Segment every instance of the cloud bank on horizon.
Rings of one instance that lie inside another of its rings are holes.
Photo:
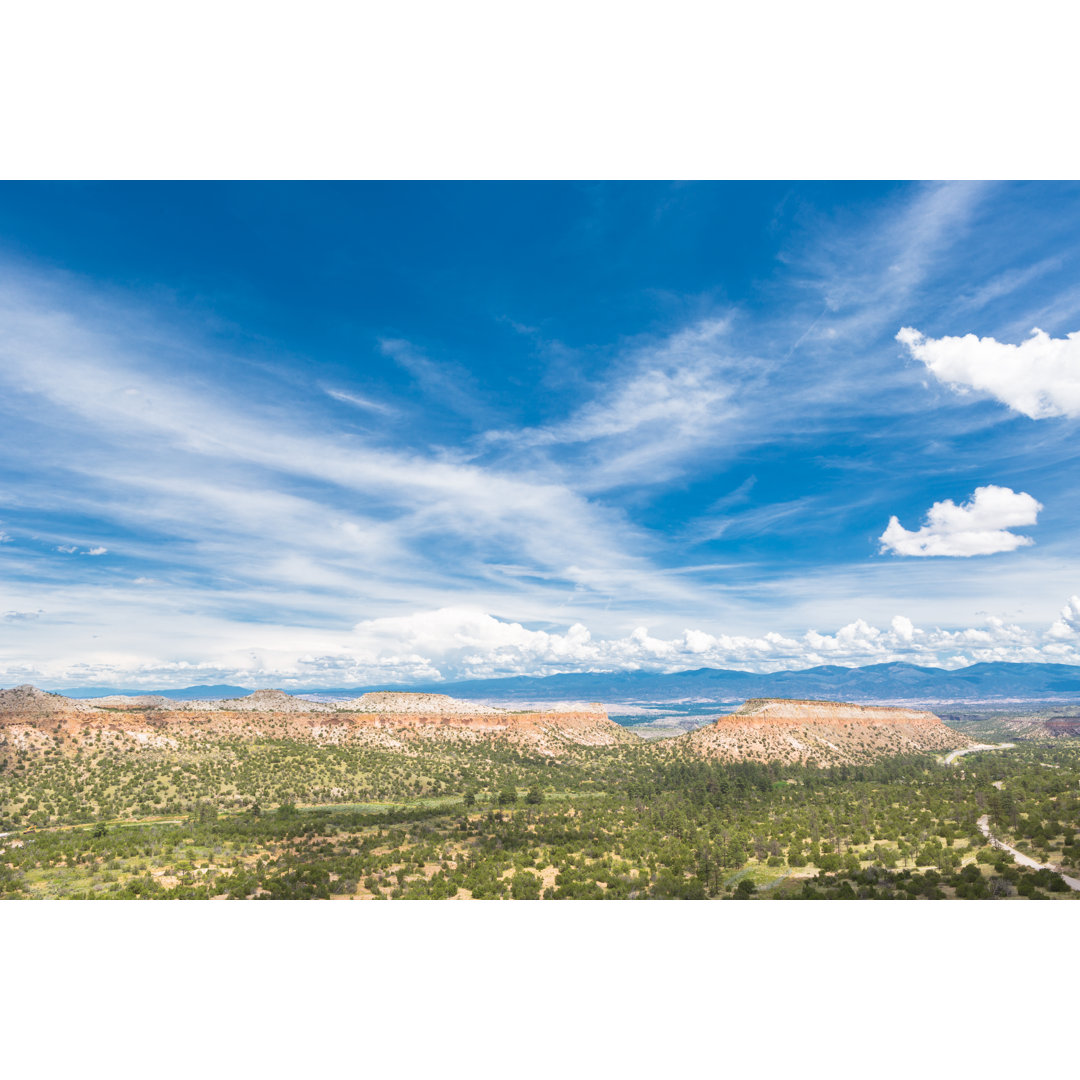
[[[949,667],[986,659],[1080,662],[1078,589],[1075,420],[1080,412],[1080,298],[1071,261],[1080,224],[1078,185],[697,184],[44,186],[4,184],[0,209],[0,683],[158,685],[251,680],[294,686],[419,682],[506,674],[728,666],[760,670],[901,659]]]

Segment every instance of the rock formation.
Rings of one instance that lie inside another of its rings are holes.
[[[108,733],[135,746],[151,745],[163,737],[225,738],[292,738],[323,743],[361,742],[383,747],[405,749],[421,740],[472,742],[494,738],[555,757],[567,746],[611,746],[636,742],[636,737],[610,719],[600,704],[572,710],[562,709],[513,711],[456,699],[445,695],[379,692],[340,702],[309,701],[278,690],[259,690],[245,697],[231,700],[174,702],[159,696],[117,696],[79,701],[27,687],[0,692],[0,723],[7,726],[11,739],[27,740],[34,728],[51,738],[63,734],[73,745],[96,732]]]
[[[67,698],[62,695],[42,691],[27,683],[7,690],[0,689],[0,724],[31,721],[45,717],[62,716],[75,712],[93,712],[93,707],[83,702]]]
[[[834,702],[775,699],[752,699],[731,713],[679,739],[691,752],[730,761],[778,761],[789,763],[828,765],[864,764],[888,755],[926,753],[957,749],[970,744],[970,740],[945,725],[934,713],[921,710]]]

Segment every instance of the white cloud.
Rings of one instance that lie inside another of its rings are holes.
[[[464,417],[479,421],[485,417],[488,411],[476,394],[474,387],[475,381],[469,371],[460,365],[450,362],[437,363],[429,358],[408,340],[387,338],[379,340],[380,350],[410,374],[420,391],[444,408],[455,412]]]
[[[905,616],[896,615],[886,630],[859,618],[828,634],[811,629],[795,637],[774,631],[753,637],[688,629],[672,637],[657,637],[642,625],[622,637],[600,638],[580,622],[562,629],[534,629],[467,607],[428,610],[407,616],[367,620],[346,631],[299,631],[285,627],[252,627],[242,648],[222,624],[194,623],[186,639],[191,651],[185,658],[167,660],[141,651],[137,645],[89,648],[84,644],[62,655],[51,649],[46,660],[28,660],[22,645],[33,632],[51,641],[56,628],[9,611],[20,620],[17,648],[0,652],[0,685],[28,681],[51,686],[99,684],[166,688],[198,682],[229,682],[252,686],[276,685],[291,689],[392,685],[525,674],[542,675],[560,672],[677,671],[708,666],[762,672],[835,664],[852,666],[899,661],[953,669],[977,662],[1011,661],[1080,663],[1080,597],[1070,599],[1063,620],[1040,632],[988,616],[981,625],[952,630],[917,626]]]
[[[1080,635],[1080,596],[1073,595],[1062,609],[1060,617],[1052,626],[1049,632],[1052,637],[1068,639]]]
[[[828,635],[812,629],[796,637],[772,631],[756,637],[687,629],[672,638],[657,637],[642,625],[623,637],[599,638],[580,622],[564,630],[535,630],[465,607],[423,612],[404,617],[368,620],[355,626],[347,657],[338,654],[331,666],[339,672],[349,670],[381,673],[383,678],[479,678],[513,674],[548,674],[567,671],[674,671],[702,667],[723,667],[760,671],[807,667],[827,663],[851,664],[880,663],[900,660],[947,667],[988,660],[1062,660],[1052,628],[1043,635],[989,616],[982,626],[951,630],[918,628],[904,615],[895,616],[885,631],[859,618]],[[307,658],[304,664],[327,665],[332,657]],[[1080,633],[1068,654],[1080,658]]]
[[[990,185],[967,182],[919,184],[905,199],[889,204],[888,210],[868,227],[852,233],[831,226],[814,232],[808,254],[793,261],[820,289],[829,316],[818,332],[827,339],[865,341],[905,309],[947,258],[966,232],[979,206],[993,190]]]
[[[306,398],[142,312],[0,267],[0,408],[28,437],[7,439],[4,452],[68,474],[72,483],[32,489],[42,521],[64,513],[101,524],[97,535],[124,534],[130,577],[110,584],[110,606],[100,604],[100,583],[82,560],[49,560],[6,549],[5,567],[24,557],[14,581],[35,583],[0,600],[4,608],[48,608],[49,620],[6,628],[10,649],[0,639],[0,666],[43,663],[50,672],[131,673],[150,681],[241,681],[325,685],[329,674],[354,683],[565,669],[564,665],[780,666],[884,659],[893,653],[936,661],[930,637],[914,623],[965,626],[971,611],[993,606],[1027,616],[1080,567],[1043,540],[1029,558],[1006,561],[992,582],[934,559],[878,560],[780,573],[764,552],[758,565],[717,550],[687,556],[687,544],[830,517],[827,499],[703,506],[673,538],[634,492],[606,491],[623,483],[638,488],[676,476],[729,479],[726,468],[755,447],[835,430],[861,431],[861,417],[918,409],[918,366],[897,364],[892,334],[953,251],[984,189],[952,185],[920,189],[908,211],[830,249],[827,315],[817,295],[763,321],[751,307],[718,320],[713,296],[695,298],[679,326],[620,341],[576,342],[584,362],[525,428],[517,411],[489,408],[463,368],[431,362],[402,340],[382,343],[431,398],[503,433],[446,450],[426,448],[423,424],[400,443],[357,430],[324,395],[365,409],[372,384],[328,381]],[[353,624],[408,612],[460,611],[462,604],[478,609],[463,622],[443,615],[453,641],[444,647],[434,615],[406,616],[428,627],[384,625],[386,648]],[[964,650],[1033,648],[991,636],[965,642]],[[51,546],[79,533],[70,525],[40,541]],[[849,364],[852,341],[875,343]],[[1037,612],[1042,626],[1057,615],[1053,603]],[[784,612],[783,634],[773,628],[769,610]],[[1020,326],[1052,325],[1033,313]],[[893,615],[898,594],[909,618]],[[515,624],[483,613],[512,613]],[[840,630],[802,633],[811,624]],[[405,393],[394,402],[413,413]]]
[[[973,333],[958,337],[928,338],[915,328],[903,327],[895,337],[939,380],[960,393],[977,391],[989,394],[1016,411],[1033,419],[1061,416],[1080,417],[1080,331],[1069,333],[1065,338],[1055,339],[1036,327],[1028,339],[1019,345],[999,342],[992,337],[978,338]]]
[[[108,548],[101,546],[97,546],[89,549],[84,553],[91,556],[99,556],[107,553]]]
[[[13,538],[6,532],[0,529],[0,543],[13,543]]]
[[[114,329],[131,321],[117,313],[107,327],[42,305],[18,285],[5,286],[0,274],[0,321],[5,333],[5,364],[0,367],[0,381],[67,414],[69,438],[94,449],[75,454],[56,447],[57,463],[100,486],[93,505],[99,517],[106,507],[119,519],[165,517],[176,530],[199,532],[176,513],[176,494],[187,501],[223,503],[230,518],[259,516],[237,489],[278,494],[286,504],[310,503],[307,521],[289,514],[289,546],[317,559],[326,556],[356,562],[358,537],[379,550],[364,551],[364,577],[380,583],[398,577],[397,590],[439,573],[451,551],[461,578],[491,578],[501,565],[518,565],[563,581],[582,582],[592,574],[630,575],[644,590],[673,592],[670,583],[645,581],[650,565],[634,551],[643,537],[620,512],[595,503],[556,475],[457,463],[434,454],[389,449],[310,423],[300,409],[287,416],[258,402],[208,394],[200,379],[187,376],[184,363],[160,370],[149,357],[147,341],[127,342]],[[250,540],[265,541],[259,532],[232,535],[236,563],[250,567]],[[328,530],[313,530],[310,522],[320,515],[334,522]],[[304,485],[313,497],[299,500],[283,492]],[[196,540],[193,557],[207,555],[210,544]],[[271,529],[281,530],[280,520],[267,513]],[[62,303],[78,308],[77,298],[63,296]],[[203,532],[206,517],[193,505]],[[133,395],[124,392],[137,383],[143,388]],[[405,343],[384,343],[401,353]]]
[[[324,392],[333,399],[343,402],[368,411],[389,415],[396,412],[393,408],[380,402],[352,393],[327,387],[323,387]]]
[[[663,425],[667,432],[674,425],[681,428],[719,422],[727,410],[716,411],[731,396],[731,387],[720,379],[721,341],[729,323],[722,319],[706,319],[668,338],[659,348],[645,350],[634,357],[628,370],[612,381],[603,395],[585,405],[567,420],[554,426],[521,433],[517,438],[519,442],[573,444],[626,435],[653,425]]]
[[[72,554],[78,551],[77,546],[72,545],[68,546],[58,546],[55,550],[62,553],[68,554]]]
[[[1031,538],[1007,531],[1012,528],[1036,524],[1037,515],[1044,508],[1031,495],[1003,487],[990,485],[976,489],[968,502],[958,506],[950,499],[933,504],[926,516],[926,523],[917,532],[904,529],[895,515],[891,517],[887,528],[880,538],[882,553],[889,551],[903,556],[941,556],[964,557],[1010,551],[1034,543]]]
[[[1060,267],[1064,261],[1063,256],[1053,256],[1022,269],[1009,269],[997,275],[965,295],[958,298],[959,307],[969,309],[980,309],[991,303],[1009,295],[1041,276]]]
[[[716,443],[732,436],[732,427],[739,412],[747,407],[754,385],[765,382],[769,368],[764,362],[747,359],[725,339],[731,326],[726,318],[705,317],[664,338],[636,346],[620,357],[597,383],[594,395],[564,418],[542,427],[487,431],[483,438],[485,445],[521,451],[546,449],[552,452],[573,448],[565,460],[577,466],[582,486],[597,491],[631,481],[638,485],[663,481]]]

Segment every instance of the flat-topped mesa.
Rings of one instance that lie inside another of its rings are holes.
[[[931,711],[837,702],[778,699],[751,699],[729,714],[676,740],[692,752],[725,760],[774,761],[797,764],[840,765],[866,764],[883,757],[904,754],[924,754],[961,748],[970,744],[970,740],[947,726]]]
[[[260,689],[242,698],[167,702],[163,707],[172,711],[201,712],[241,712],[307,714],[355,713],[409,716],[446,716],[495,714],[500,710],[441,694],[380,691],[363,694],[358,698],[334,701],[312,701],[278,689]]]
[[[378,691],[364,694],[358,698],[336,703],[337,709],[345,711],[401,715],[423,714],[440,716],[497,714],[499,710],[473,702],[453,698],[444,694],[400,692],[396,691]]]
[[[125,709],[166,708],[172,707],[175,703],[169,698],[159,695],[109,695],[91,699],[81,699],[81,703],[85,704],[93,708]],[[66,699],[74,701],[78,699]]]
[[[232,699],[206,700],[191,700],[171,703],[163,708],[170,711],[199,712],[208,711],[303,714],[333,712],[333,704],[310,701],[295,697],[280,689],[259,689],[244,697]]]
[[[98,699],[76,700],[26,687],[0,693],[0,723],[12,731],[19,726],[44,731],[44,722],[63,725],[72,747],[102,730],[137,745],[156,745],[156,740],[234,738],[243,739],[286,738],[323,743],[359,742],[394,749],[425,740],[468,742],[497,738],[549,755],[558,755],[566,745],[611,746],[637,741],[635,736],[611,720],[602,705],[513,710],[452,698],[447,695],[384,691],[369,693],[347,701],[310,701],[281,690],[262,689],[237,699],[173,701],[158,695],[119,695]]]
[[[768,698],[764,699],[749,699],[728,717],[753,717],[756,721],[787,723],[793,721],[810,723],[819,722],[846,722],[895,724],[901,722],[926,722],[942,724],[941,720],[932,712],[901,707],[864,705],[842,702],[810,700]]]

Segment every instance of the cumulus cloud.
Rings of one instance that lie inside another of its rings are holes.
[[[1063,639],[1069,639],[1080,635],[1080,596],[1072,595],[1062,610],[1060,617],[1051,627],[1049,632],[1052,637]]]
[[[1069,333],[1065,338],[1055,339],[1036,327],[1029,338],[1019,345],[999,342],[991,337],[979,338],[973,334],[932,339],[912,327],[902,327],[895,337],[939,380],[960,393],[975,391],[989,394],[1016,411],[1033,419],[1061,416],[1080,417],[1080,331]]]
[[[365,686],[405,686],[462,679],[575,672],[674,671],[710,667],[759,672],[794,670],[826,664],[855,666],[900,661],[952,669],[983,661],[1080,663],[1080,597],[1073,596],[1058,621],[1042,629],[1015,625],[997,617],[986,617],[980,625],[950,629],[919,625],[900,613],[884,628],[859,618],[828,633],[813,628],[797,634],[772,631],[753,637],[692,627],[666,637],[640,625],[620,637],[596,635],[584,623],[535,629],[475,608],[455,607],[419,611],[407,616],[365,620],[349,630],[322,631],[250,626],[244,645],[220,636],[221,626],[205,622],[200,633],[192,633],[183,659],[164,659],[133,643],[120,648],[84,644],[34,660],[25,648],[31,636],[54,640],[56,620],[34,620],[34,612],[6,612],[0,619],[0,630],[8,623],[12,647],[6,651],[0,634],[0,685],[31,681],[45,686],[108,685],[159,688],[202,682],[228,682],[252,687],[279,686],[292,690]]]
[[[513,674],[547,674],[570,671],[676,671],[700,667],[723,667],[760,671],[808,667],[826,663],[859,664],[905,660],[953,667],[975,661],[1037,659],[1044,644],[1049,650],[1043,659],[1058,659],[1051,630],[1044,636],[989,616],[982,626],[953,630],[919,628],[906,616],[896,615],[885,630],[859,618],[829,634],[812,629],[795,636],[772,631],[756,637],[687,629],[673,637],[658,637],[641,625],[622,638],[597,638],[580,622],[564,630],[536,630],[469,608],[445,608],[404,617],[368,620],[355,626],[350,659],[334,665],[340,670],[353,664],[403,678],[479,678]],[[304,663],[326,663],[330,657],[311,658]]]
[[[91,556],[99,556],[107,553],[107,548],[103,546],[97,546],[89,549],[84,553]]]
[[[934,503],[926,515],[925,524],[915,532],[903,528],[895,515],[891,517],[887,528],[880,538],[881,553],[890,552],[905,556],[939,556],[966,557],[1010,551],[1035,542],[1029,537],[1010,532],[1012,528],[1036,524],[1038,514],[1044,507],[1030,495],[1004,487],[989,485],[977,488],[967,502],[958,506],[950,499]]]

